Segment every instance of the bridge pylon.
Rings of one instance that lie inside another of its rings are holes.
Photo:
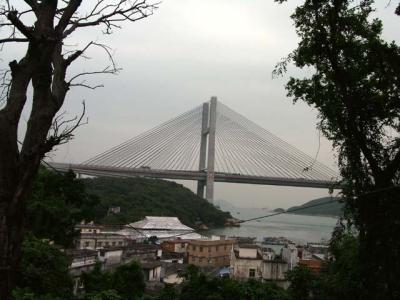
[[[212,97],[209,103],[207,102],[203,104],[202,116],[201,137],[200,149],[199,166],[199,170],[207,173],[206,181],[199,179],[197,189],[197,196],[204,198],[204,188],[206,187],[206,198],[209,202],[213,203],[214,193],[214,183],[215,161],[215,142],[216,130],[217,108],[217,97]]]

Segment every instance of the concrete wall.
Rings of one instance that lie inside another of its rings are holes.
[[[219,267],[226,266],[230,266],[230,255],[234,242],[233,240],[223,240],[211,241],[193,241],[189,242],[187,249],[187,253],[188,263],[201,267],[212,266]]]
[[[298,256],[298,252],[297,247],[291,244],[287,244],[289,245],[284,245],[286,246],[282,248],[282,259],[286,262],[287,262],[289,270],[293,269],[298,263],[299,259]]]
[[[88,235],[81,235],[81,236],[76,242],[77,248],[80,249],[98,249],[109,246],[109,247],[113,247],[118,246],[118,247],[127,245],[127,243],[124,237],[122,236],[111,235],[101,234],[92,234]]]
[[[285,274],[288,270],[288,265],[286,262],[274,261],[263,261],[262,266],[263,266],[262,275],[263,279],[265,280],[269,280],[276,281],[285,280]]]
[[[148,275],[147,281],[160,281],[161,273],[161,266],[159,266],[152,269],[149,269],[147,274],[145,275]]]
[[[239,280],[248,280],[250,277],[250,271],[251,269],[255,270],[253,278],[257,279],[261,279],[262,277],[262,260],[260,259],[246,259],[238,258],[233,255],[231,262],[232,273],[231,274],[234,279]]]
[[[239,257],[242,258],[257,258],[257,254],[258,250],[255,248],[239,248]]]

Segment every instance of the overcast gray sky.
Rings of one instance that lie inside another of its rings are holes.
[[[113,48],[116,61],[123,70],[118,76],[96,76],[106,87],[93,91],[77,89],[70,93],[64,109],[73,115],[80,111],[82,99],[86,101],[89,124],[79,128],[73,141],[58,148],[52,155],[54,161],[79,163],[101,152],[200,104],[215,95],[221,102],[272,132],[313,157],[318,149],[318,133],[315,128],[316,120],[316,111],[301,103],[294,105],[286,96],[284,85],[288,77],[272,79],[271,73],[276,63],[296,47],[298,41],[290,16],[295,6],[302,2],[294,0],[289,4],[279,5],[270,0],[164,0],[153,16],[133,24],[124,24],[123,29],[115,31],[112,36],[103,36],[100,30],[88,30],[74,37],[69,43],[82,45],[91,40],[106,43]],[[229,184],[216,184],[216,199],[224,199],[236,205],[263,207],[286,207],[328,194],[323,190]],[[400,19],[393,14],[395,4],[385,9],[387,1],[378,1],[378,16],[383,19],[385,29],[384,36],[387,40],[398,39],[398,28]],[[91,59],[76,66],[75,70],[92,70],[107,64],[105,55],[96,50],[89,54]],[[336,170],[336,160],[329,143],[323,139],[318,160]],[[5,61],[13,57],[18,51],[9,46],[1,54]],[[289,74],[302,75],[300,71],[290,68]],[[194,188],[195,182],[188,182],[187,186]]]

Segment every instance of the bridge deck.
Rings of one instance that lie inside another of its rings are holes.
[[[188,171],[166,170],[161,170],[141,168],[133,168],[98,166],[91,166],[79,164],[49,163],[50,166],[61,172],[67,172],[68,170],[72,170],[76,173],[93,176],[120,177],[142,177],[157,178],[179,180],[206,180],[207,174],[203,171]],[[271,185],[280,186],[298,187],[321,188],[338,188],[338,183],[334,181],[330,181],[312,180],[304,178],[287,178],[271,177],[253,176],[237,174],[232,174],[216,172],[214,178],[216,182],[244,183],[247,184]]]

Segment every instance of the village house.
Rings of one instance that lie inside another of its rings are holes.
[[[87,234],[98,233],[102,232],[104,228],[102,225],[94,224],[94,222],[85,223],[83,220],[81,223],[76,225],[75,228],[81,234]]]
[[[187,250],[187,259],[189,264],[195,265],[199,267],[218,267],[229,266],[230,262],[230,254],[235,243],[236,240],[226,239],[224,237],[218,240],[193,240],[188,243]]]
[[[138,243],[134,243],[125,248],[125,250],[123,254],[123,260],[126,261],[138,261],[136,262],[152,261],[159,260],[161,257],[163,252],[160,245],[148,244]]]
[[[299,260],[299,256],[297,247],[294,244],[290,243],[286,243],[282,249],[281,251],[282,257],[282,258],[288,265],[289,270],[291,270],[298,264]]]
[[[125,249],[124,247],[104,247],[106,248],[99,249],[98,252],[98,257],[99,261],[103,264],[105,269],[112,268],[116,267],[122,263],[123,254]]]
[[[266,250],[262,251],[260,247],[254,244],[250,244],[239,245],[233,249],[231,257],[231,275],[234,279],[243,281],[253,279],[263,281],[273,281],[285,287],[285,274],[288,269],[287,263],[275,257]]]
[[[79,289],[83,288],[80,278],[83,272],[89,272],[94,269],[95,266],[98,261],[98,255],[97,251],[93,250],[85,249],[66,249],[65,254],[70,258],[71,262],[69,267],[69,271],[73,278],[74,282],[73,292],[75,294],[79,293]]]
[[[242,244],[232,250],[232,252],[230,264],[232,272],[232,277],[237,280],[260,279],[262,278],[262,256],[258,246],[254,244]]]
[[[141,267],[143,272],[145,281],[152,282],[160,282],[161,280],[162,264],[159,262],[155,261],[153,262],[145,262],[141,263]]]
[[[164,241],[161,244],[161,246],[164,252],[173,253],[177,253],[186,254],[187,247],[190,241],[191,240],[177,238],[179,239],[177,239]]]
[[[114,233],[99,233],[81,233],[79,237],[75,240],[76,248],[79,249],[101,249],[105,247],[123,247],[128,245],[128,241],[124,236]]]

